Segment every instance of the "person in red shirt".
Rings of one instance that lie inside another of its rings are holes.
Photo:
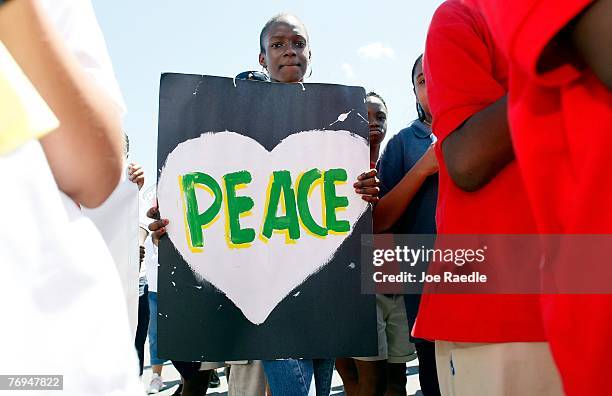
[[[433,17],[427,37],[424,66],[434,133],[440,141],[435,148],[439,164],[439,193],[437,211],[438,234],[536,234],[537,229],[514,155],[507,120],[507,95],[508,72],[506,59],[494,43],[483,16],[459,0],[448,0],[439,7]],[[436,340],[436,357],[441,395],[506,395],[511,394],[562,395],[561,385],[547,345],[541,319],[539,295],[471,295],[423,294],[414,332],[415,337]]]
[[[609,148],[612,143],[612,30],[612,0],[478,0],[471,3],[483,13],[497,42],[509,61],[511,84],[509,90],[509,116],[514,147],[540,232],[544,234],[612,234],[612,211],[606,209],[612,199],[612,173],[605,170],[609,163]],[[567,395],[592,395],[609,394],[609,381],[604,373],[612,347],[612,295],[564,295],[543,295],[543,320],[549,342]],[[548,260],[546,264],[556,277],[577,277],[579,273]],[[583,257],[581,272],[594,272],[590,281],[600,275],[607,279],[609,274],[596,273],[593,262]],[[576,364],[577,351],[580,362]]]

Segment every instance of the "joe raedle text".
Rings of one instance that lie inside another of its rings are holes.
[[[458,274],[448,271],[444,272],[441,274],[429,274],[426,272],[416,273],[406,272],[402,272],[395,274],[387,274],[379,271],[373,273],[373,281],[376,283],[438,283],[487,283],[487,275],[481,273],[477,271],[466,274]]]

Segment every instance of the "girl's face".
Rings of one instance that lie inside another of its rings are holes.
[[[415,88],[415,92],[418,101],[424,111],[429,118],[430,116],[430,112],[427,93],[425,77],[423,71],[422,64],[421,60],[417,65],[414,72],[413,79],[413,83]]]
[[[302,82],[308,67],[310,60],[310,50],[305,29],[301,23],[293,18],[288,18],[285,20],[274,23],[270,26],[264,39],[264,43],[265,53],[259,54],[259,63],[268,70],[271,79],[278,82],[291,83]]]
[[[374,96],[368,96],[366,99],[366,103],[368,111],[368,117],[370,133],[370,146],[376,146],[381,144],[386,134],[387,126],[387,108],[380,99]]]

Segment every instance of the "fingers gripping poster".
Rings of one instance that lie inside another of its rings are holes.
[[[164,74],[161,78],[158,147],[158,200],[161,217],[170,220],[159,245],[158,312],[159,356],[186,361],[214,361],[247,359],[306,358],[377,355],[374,297],[360,293],[360,235],[372,233],[371,207],[354,191],[353,184],[369,167],[368,125],[363,88],[321,84],[282,84],[194,75]]]

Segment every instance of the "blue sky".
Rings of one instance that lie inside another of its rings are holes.
[[[147,177],[146,186],[155,182],[157,118],[159,79],[162,72],[175,72],[224,76],[232,77],[243,70],[260,70],[258,59],[260,29],[270,17],[281,12],[291,12],[303,20],[309,32],[312,51],[312,75],[307,82],[359,85],[382,95],[389,107],[389,123],[387,140],[416,117],[410,72],[415,59],[423,51],[427,28],[433,13],[442,0],[380,0],[376,1],[320,0],[297,1],[269,0],[246,1],[230,0],[217,1],[201,0],[133,0],[122,2],[103,0],[93,0],[94,5],[128,109],[124,122],[125,129],[130,137],[131,160],[143,164]]]

